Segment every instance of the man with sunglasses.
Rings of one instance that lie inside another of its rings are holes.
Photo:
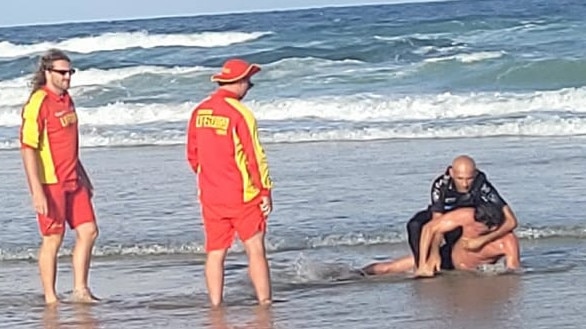
[[[72,255],[74,287],[73,298],[74,302],[91,303],[99,300],[92,295],[88,286],[88,276],[92,249],[98,233],[93,206],[91,200],[93,187],[87,174],[79,159],[79,141],[77,115],[74,104],[68,92],[72,75],[75,71],[71,66],[71,61],[65,53],[56,49],[51,49],[41,57],[39,65],[32,79],[32,92],[22,112],[22,122],[20,134],[21,153],[34,207],[37,214],[39,227],[42,238],[38,259],[40,273],[46,304],[54,304],[59,300],[55,288],[57,269],[57,255],[63,240],[66,222],[76,233],[76,242]]]
[[[190,165],[197,175],[199,200],[204,224],[206,258],[205,273],[210,302],[214,307],[222,304],[224,279],[224,263],[227,252],[237,234],[244,245],[249,261],[249,275],[254,286],[259,304],[266,305],[271,304],[271,289],[270,276],[264,242],[267,218],[272,210],[271,189],[272,185],[265,153],[259,139],[256,120],[251,110],[240,103],[252,86],[251,77],[261,70],[259,66],[240,59],[230,59],[224,63],[221,72],[212,76],[211,80],[219,85],[218,89],[195,108],[189,122],[187,135],[187,158]]]

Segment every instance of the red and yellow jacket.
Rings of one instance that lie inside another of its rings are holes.
[[[62,183],[66,181],[77,180],[78,148],[78,126],[77,117],[74,105],[68,93],[59,96],[46,88],[41,88],[32,94],[22,112],[22,123],[20,131],[20,141],[21,147],[30,147],[37,151],[39,158],[41,183],[46,184]]]
[[[199,196],[202,203],[208,204],[232,206],[238,206],[251,201],[260,195],[268,196],[272,187],[266,156],[258,136],[257,124],[252,112],[240,102],[237,96],[226,90],[219,89],[195,108],[189,121],[187,147],[187,158],[194,171],[198,174]]]

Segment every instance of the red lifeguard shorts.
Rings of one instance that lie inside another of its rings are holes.
[[[65,223],[67,222],[70,228],[74,229],[81,224],[91,222],[95,222],[95,215],[89,192],[87,188],[76,181],[45,185],[43,187],[48,203],[48,215],[37,214],[40,232],[44,236],[59,234],[63,234],[65,230]]]
[[[260,197],[246,204],[236,207],[229,207],[218,205],[214,205],[202,204],[202,213],[205,235],[205,246],[206,252],[215,250],[228,249],[232,244],[236,233],[241,241],[245,241],[257,234],[259,232],[265,232],[266,228],[266,219],[260,208]]]

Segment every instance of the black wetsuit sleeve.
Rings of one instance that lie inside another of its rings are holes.
[[[432,212],[444,213],[445,189],[446,191],[447,186],[443,177],[444,176],[440,176],[440,177],[436,179],[432,185],[431,190],[431,203],[429,209]]]

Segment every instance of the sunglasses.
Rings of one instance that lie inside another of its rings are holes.
[[[49,71],[57,73],[64,76],[67,74],[73,75],[76,71],[75,69],[64,70],[54,69],[49,69]]]

